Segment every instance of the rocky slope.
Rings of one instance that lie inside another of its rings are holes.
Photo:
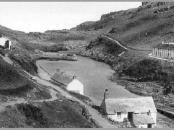
[[[133,79],[144,81],[144,79],[153,81],[157,81],[160,79],[155,75],[162,74],[160,78],[167,77],[170,70],[174,69],[169,64],[166,68],[166,64],[149,60],[148,55],[151,51],[152,47],[163,41],[173,41],[174,29],[174,3],[158,2],[155,3],[151,2],[145,3],[144,2],[140,7],[124,11],[112,12],[111,13],[102,15],[100,21],[86,22],[70,30],[49,30],[43,33],[36,32],[26,33],[13,30],[0,26],[0,33],[11,38],[15,44],[14,43],[14,48],[9,54],[12,60],[22,68],[29,72],[29,73],[36,74],[37,69],[34,63],[34,58],[32,54],[36,53],[36,50],[48,51],[52,51],[56,52],[62,50],[76,49],[80,47],[80,55],[88,56],[97,60],[102,61],[111,65],[120,77],[126,76]],[[60,97],[60,101],[51,103],[43,103],[36,105],[21,104],[9,108],[4,113],[0,113],[3,119],[12,119],[12,124],[8,123],[4,125],[5,120],[0,122],[0,126],[11,127],[19,126],[26,127],[68,127],[97,127],[96,125],[85,119],[80,114],[81,106],[76,105],[78,109],[74,108],[74,104],[64,98],[64,101],[69,103],[63,106],[59,106],[62,99]],[[7,84],[6,79],[10,79],[13,77],[3,77],[4,72],[2,75],[2,82],[13,88],[12,82],[17,83],[16,87],[19,83],[18,79],[24,82],[20,82],[21,86],[25,86],[29,84],[31,86],[31,92],[29,94],[32,98],[31,94],[33,90],[33,86],[19,76],[15,81],[9,82],[10,85]],[[104,34],[120,42],[120,43],[134,49],[125,50],[111,41],[101,36],[101,34]],[[62,124],[61,120],[68,114],[72,115],[72,119],[64,119]],[[9,70],[10,76],[18,76],[14,70]],[[49,97],[49,94],[44,90],[40,93],[44,94],[40,97]],[[53,112],[49,109],[55,104],[60,108],[55,108]],[[33,111],[34,109],[38,112],[37,116],[34,116]],[[62,119],[56,116],[61,111]],[[80,118],[74,121],[74,114]],[[50,115],[54,115],[55,120],[51,119]],[[3,92],[1,97],[6,98]],[[1,65],[3,72],[5,68]],[[63,108],[69,110],[64,112]],[[59,122],[56,126],[54,122]],[[23,97],[26,97],[25,93]],[[13,114],[8,114],[16,112]],[[16,118],[18,119],[16,123]]]
[[[117,48],[115,48],[115,54],[111,54],[108,50],[109,53],[103,52],[103,48],[110,46],[111,51],[113,51],[112,45],[107,43],[109,42],[104,39],[98,38],[90,43],[85,52],[89,55],[96,55],[100,54],[97,59],[104,59],[107,55],[107,59],[112,59],[113,55],[117,59],[116,63],[119,59],[121,62],[118,63],[126,62],[127,68],[132,62],[137,62],[141,59],[145,58],[150,53],[152,48],[163,41],[174,41],[173,37],[174,23],[173,25],[174,18],[173,14],[174,10],[174,3],[166,2],[149,2],[141,4],[143,5],[137,8],[136,8],[123,11],[113,12],[106,14],[102,15],[100,20],[86,25],[85,27],[81,26],[82,25],[77,26],[76,30],[86,31],[90,30],[90,32],[94,31],[98,31],[102,34],[106,34],[110,37],[117,40],[122,44],[130,47],[134,50],[129,50],[124,53],[121,58],[117,55],[120,50]],[[112,62],[113,66],[115,66],[115,62]],[[143,51],[137,51],[139,50],[145,50]]]
[[[0,99],[1,106],[0,109],[0,127],[38,127],[76,127],[76,128],[83,127],[99,127],[94,121],[86,116],[82,115],[82,110],[86,109],[81,105],[77,102],[67,99],[58,92],[55,96],[57,100],[51,101],[48,100],[52,98],[48,86],[39,85],[32,82],[35,82],[22,71],[23,69],[30,73],[30,74],[37,75],[37,68],[35,64],[35,58],[33,54],[37,54],[39,50],[51,52],[55,52],[65,50],[73,43],[77,41],[79,45],[79,43],[84,42],[84,39],[86,39],[86,33],[81,32],[65,31],[47,31],[44,33],[26,33],[13,30],[0,26],[0,33],[7,37],[11,39],[13,43],[13,49],[9,51],[0,50],[1,55],[0,60],[0,85],[1,83],[0,92],[1,101]],[[12,65],[3,60],[6,53],[12,60],[13,64]]]
[[[77,30],[89,30],[93,31],[96,30],[101,31],[108,34],[118,40],[122,42],[123,44],[143,48],[143,47],[150,48],[154,45],[158,43],[162,40],[172,40],[174,39],[169,39],[173,34],[172,35],[173,29],[173,19],[174,3],[165,3],[161,2],[163,3],[147,3],[137,8],[124,11],[112,12],[108,14],[102,15],[100,20],[89,24],[84,27],[82,25],[81,28],[77,27]]]

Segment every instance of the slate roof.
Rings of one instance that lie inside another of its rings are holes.
[[[57,71],[52,77],[52,79],[56,80],[56,81],[64,84],[67,85],[72,81],[73,77],[74,76],[70,73],[61,71],[57,69]]]
[[[148,115],[144,114],[133,114],[133,122],[136,126],[139,125],[153,124],[155,124],[155,123],[152,117]]]
[[[106,110],[107,114],[115,114],[117,112],[121,112],[126,113],[130,112],[139,113],[145,113],[149,111],[150,110],[152,112],[157,112],[154,102],[152,97],[138,97],[136,98],[110,98],[105,100],[106,106]]]
[[[153,48],[155,48],[169,50],[174,50],[174,44],[158,44],[158,45]]]

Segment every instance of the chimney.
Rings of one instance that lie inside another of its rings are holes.
[[[103,100],[105,101],[108,95],[108,89],[105,89],[104,94],[104,99]]]
[[[108,89],[105,89],[104,93],[104,97],[100,107],[102,114],[106,115],[107,114],[106,109],[106,102],[105,101],[108,95]]]

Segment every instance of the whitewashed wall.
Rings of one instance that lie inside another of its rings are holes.
[[[119,118],[117,114],[113,115],[108,115],[108,118],[113,121],[122,122],[124,121],[124,118],[128,118],[128,114],[126,113],[121,113],[121,118],[120,116]]]
[[[155,123],[156,126],[156,124],[157,120],[156,122],[157,118],[157,113],[154,112],[153,114],[151,111],[151,115]]]
[[[5,37],[1,37],[0,40],[0,44],[1,46],[5,46],[5,43],[8,39],[9,41],[9,49],[10,49],[12,44],[10,40],[9,39]]]
[[[83,95],[84,95],[84,86],[79,80],[75,79],[70,83],[68,84],[66,89],[69,91],[75,92],[80,94]]]
[[[138,128],[147,128],[147,125],[137,125],[139,126],[135,126]]]

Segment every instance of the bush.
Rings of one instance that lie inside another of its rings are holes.
[[[163,70],[162,66],[159,61],[147,59],[146,59],[144,60],[143,60],[129,67],[128,69],[124,70],[123,71],[124,74],[131,76],[138,79],[140,81],[149,81],[147,80],[154,81],[161,81],[165,82],[166,79],[170,77],[169,76],[167,72]]]

